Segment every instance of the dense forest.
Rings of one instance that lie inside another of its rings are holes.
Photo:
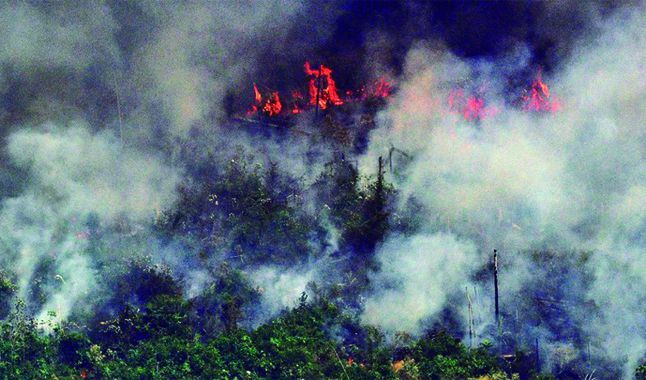
[[[519,344],[504,357],[499,342],[483,338],[477,344],[460,342],[464,333],[457,321],[430,325],[418,338],[403,331],[391,335],[360,320],[361,298],[370,288],[369,272],[380,265],[375,259],[375,248],[387,234],[402,233],[415,229],[416,218],[393,215],[390,205],[397,192],[384,178],[384,159],[374,163],[380,167],[375,177],[361,177],[352,163],[342,157],[341,151],[351,158],[360,134],[345,133],[342,139],[335,138],[336,115],[331,112],[321,117],[315,139],[334,148],[336,153],[307,190],[302,182],[282,171],[276,163],[261,164],[239,150],[218,168],[211,165],[216,159],[206,160],[205,167],[194,167],[187,182],[179,185],[180,196],[175,204],[158,214],[151,229],[138,231],[127,219],[112,227],[102,226],[91,217],[81,223],[83,233],[74,237],[88,242],[84,253],[97,261],[94,292],[72,309],[67,321],[60,322],[55,308],[39,319],[32,317],[47,301],[47,287],[59,287],[67,281],[55,270],[55,257],[38,263],[26,301],[16,298],[16,276],[2,271],[0,370],[3,378],[117,378],[121,379],[216,378],[337,378],[448,379],[463,378],[496,379],[521,378],[546,379],[555,377],[541,373],[535,347]],[[263,288],[255,284],[248,272],[260,266],[293,267],[325,256],[336,266],[332,277],[311,282],[280,309],[262,304]],[[151,255],[139,250],[152,235],[164,248],[173,243],[175,268],[155,262]],[[209,274],[196,291],[194,281],[182,268],[196,267]],[[584,360],[558,370],[573,378],[590,368]],[[365,124],[384,103],[378,100],[368,105],[361,120]],[[307,192],[314,192],[325,212],[314,211],[303,202],[314,197]],[[335,246],[330,248],[329,228],[340,234]],[[346,131],[361,131],[359,125]],[[63,230],[77,227],[60,225]]]
[[[108,1],[10,2],[0,8],[0,122],[0,379],[646,379],[646,211],[644,71],[645,13],[639,2],[364,2],[358,1],[164,2]]]

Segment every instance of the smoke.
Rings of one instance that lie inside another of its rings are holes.
[[[172,205],[181,172],[154,155],[123,147],[111,132],[93,134],[82,123],[75,123],[65,128],[47,125],[38,130],[23,129],[11,135],[6,149],[13,163],[27,174],[29,178],[20,196],[3,199],[0,214],[3,248],[2,263],[8,267],[14,267],[18,281],[20,297],[28,298],[37,268],[45,262],[50,263],[52,269],[46,282],[45,303],[41,308],[41,317],[50,311],[56,311],[59,319],[66,319],[75,303],[92,290],[95,275],[88,247],[88,223],[92,220],[106,227],[125,221],[129,223],[147,223],[155,217],[155,212]]]
[[[465,284],[460,282],[470,277],[473,266],[471,262],[478,258],[474,244],[460,242],[452,235],[439,233],[434,235],[419,235],[411,238],[393,237],[381,247],[377,253],[377,259],[383,270],[377,274],[373,274],[371,280],[378,290],[366,300],[363,321],[370,324],[377,324],[389,331],[406,331],[416,333],[421,332],[424,326],[419,322],[434,318],[444,310],[446,302],[452,293],[461,290]]]
[[[494,247],[502,251],[503,271],[502,306],[510,311],[531,300],[519,296],[528,284],[549,284],[555,278],[539,277],[547,272],[525,252],[549,249],[558,252],[590,251],[590,257],[571,281],[581,287],[568,289],[581,304],[564,317],[574,320],[593,346],[597,356],[625,364],[625,376],[629,376],[646,350],[644,306],[646,298],[644,190],[646,184],[644,115],[643,46],[645,40],[643,11],[627,7],[600,26],[601,34],[583,36],[562,69],[546,79],[553,94],[563,101],[563,110],[555,114],[524,113],[504,100],[505,78],[492,74],[487,63],[464,60],[421,44],[409,50],[398,96],[381,118],[380,128],[372,133],[370,150],[364,158],[364,172],[369,172],[377,155],[386,155],[391,146],[407,151],[413,157],[407,162],[395,159],[396,173],[391,177],[401,194],[399,209],[404,210],[412,199],[422,205],[426,213],[419,217],[424,229],[419,235],[393,237],[384,243],[377,256],[383,267],[373,275],[375,289],[366,302],[363,319],[385,327],[419,331],[419,322],[437,319],[437,311],[447,306],[447,290],[477,282],[472,273],[483,266]],[[477,126],[448,111],[446,104],[450,89],[465,82],[476,88],[486,87],[488,100],[498,110],[497,116],[482,119]],[[430,242],[427,255],[438,255],[431,260],[419,253],[425,239]],[[589,301],[597,308],[588,316],[582,302]],[[454,234],[462,245],[447,239],[442,230]],[[593,283],[586,287],[583,277],[590,275]],[[434,268],[421,276],[418,268]],[[514,72],[514,67],[502,67],[500,71]],[[481,314],[490,314],[487,301]],[[512,58],[497,63],[508,66]]]
[[[268,131],[265,138],[238,131],[227,120],[258,78],[269,86],[289,80],[276,73],[292,72],[301,80],[303,59],[331,60],[336,76],[368,69],[380,73],[401,73],[398,94],[378,119],[380,127],[371,134],[369,149],[361,161],[362,173],[370,174],[378,155],[387,155],[392,146],[406,152],[408,156],[394,155],[392,180],[399,193],[397,212],[417,217],[418,232],[389,237],[375,253],[381,269],[369,275],[373,290],[365,300],[363,320],[391,330],[402,329],[417,333],[440,317],[447,307],[465,315],[456,295],[467,286],[483,294],[490,290],[479,277],[493,247],[501,251],[502,310],[530,309],[527,289],[548,283],[553,272],[526,252],[551,250],[582,268],[567,281],[555,281],[572,291],[568,301],[595,305],[567,311],[597,355],[633,367],[646,350],[644,222],[646,186],[644,160],[644,15],[635,7],[616,11],[612,18],[606,18],[609,7],[577,2],[480,5],[459,3],[352,5],[339,10],[327,4],[291,1],[162,3],[92,2],[8,3],[0,7],[0,134],[3,138],[0,201],[0,263],[14,272],[21,298],[29,299],[40,319],[53,309],[64,320],[97,285],[97,253],[90,248],[91,225],[115,229],[124,223],[147,230],[158,211],[168,209],[176,199],[176,187],[206,162],[217,168],[228,159],[234,145],[258,154],[309,187],[333,154],[314,137],[281,136]],[[265,289],[263,304],[268,317],[293,304],[309,282],[334,279],[334,264],[319,262],[298,268],[259,267],[252,271],[251,279]],[[543,77],[563,105],[563,111],[549,115],[525,113],[513,104],[509,81],[538,62],[548,65]],[[187,279],[187,296],[197,296],[209,281],[208,275],[180,244],[145,241],[141,246]],[[455,86],[483,91],[495,116],[471,123],[446,108],[447,99]],[[310,189],[300,202],[330,234],[329,250],[336,251],[339,237]],[[479,299],[474,310],[479,316],[490,315],[490,300]],[[539,326],[531,332],[558,341],[550,327]],[[483,317],[476,330],[481,338],[491,330]],[[303,117],[297,129],[311,133],[311,122]],[[505,24],[494,16],[503,8],[508,9]],[[579,263],[571,252],[590,253]],[[421,213],[408,212],[411,204],[419,205]],[[467,60],[480,54],[488,59]],[[373,15],[366,7],[379,7]]]
[[[47,10],[24,3],[5,4],[0,11],[0,29],[5,37],[1,43],[0,56],[4,65],[8,63],[27,70],[66,68],[74,70],[82,70],[99,60],[110,59],[115,60],[119,58],[119,52],[114,40],[108,37],[115,32],[116,24],[109,9],[94,2],[86,2],[75,7],[66,7],[61,3],[53,4]]]
[[[298,17],[306,10],[302,2],[276,1],[268,2],[210,2],[184,3],[66,2],[35,4],[10,3],[0,6],[0,30],[5,37],[0,43],[0,130],[5,143],[2,147],[2,197],[0,201],[0,263],[12,271],[19,288],[18,297],[28,300],[33,312],[41,318],[55,310],[58,320],[65,320],[87,295],[92,294],[104,274],[97,272],[98,263],[106,260],[92,245],[92,230],[97,230],[101,240],[119,245],[112,248],[112,258],[152,252],[155,261],[168,262],[179,276],[187,277],[189,297],[198,294],[208,280],[194,261],[182,260],[191,250],[178,243],[165,244],[154,239],[125,243],[114,234],[114,230],[148,231],[158,212],[172,208],[178,183],[189,180],[189,170],[211,159],[215,167],[226,161],[238,146],[248,152],[260,151],[272,162],[280,160],[289,173],[314,175],[304,157],[311,149],[302,143],[291,143],[286,150],[276,141],[258,141],[241,132],[229,130],[227,98],[247,89],[252,77],[263,71],[257,60],[276,56],[292,39]],[[322,21],[304,40],[323,37],[326,24]]]
[[[275,38],[277,43],[281,42],[288,29],[283,27],[301,8],[302,4],[277,2],[251,3],[205,2],[188,6],[177,4],[146,4],[144,12],[152,14],[160,26],[150,42],[145,45],[142,56],[136,59],[137,65],[135,79],[146,95],[146,107],[161,106],[170,125],[171,136],[187,137],[192,127],[211,128],[207,120],[219,120],[225,116],[224,101],[228,89],[240,83],[256,68],[255,62],[263,46],[272,46],[271,38]]]
[[[251,279],[258,287],[259,292],[261,293],[263,306],[261,315],[256,317],[258,322],[263,322],[284,310],[292,308],[296,306],[299,298],[307,289],[308,284],[315,280],[317,274],[315,268],[298,268],[288,269],[268,266],[264,266],[255,271],[250,274]]]

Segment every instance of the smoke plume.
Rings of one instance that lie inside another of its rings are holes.
[[[563,110],[555,114],[524,113],[506,99],[504,79],[490,71],[488,62],[462,60],[445,51],[419,44],[408,52],[398,97],[380,117],[380,127],[372,133],[370,150],[364,158],[366,172],[370,172],[378,155],[387,155],[391,146],[407,151],[413,159],[394,158],[396,171],[391,177],[401,194],[399,208],[404,211],[413,201],[423,206],[424,212],[419,218],[424,230],[418,235],[392,237],[382,245],[377,256],[382,268],[372,276],[376,288],[365,303],[364,320],[392,329],[418,330],[419,323],[437,318],[437,311],[447,306],[447,293],[474,285],[490,295],[491,284],[476,280],[474,273],[486,265],[494,248],[502,252],[501,302],[510,314],[533,301],[521,296],[529,284],[536,286],[560,281],[557,272],[546,270],[527,252],[551,250],[564,253],[576,250],[591,252],[586,262],[570,262],[579,266],[577,273],[569,272],[571,288],[563,289],[575,303],[563,317],[575,321],[593,346],[592,355],[625,364],[627,377],[646,350],[646,320],[644,312],[646,282],[644,196],[646,183],[643,81],[644,13],[638,9],[626,8],[598,27],[602,32],[583,36],[561,68],[546,79],[553,94],[562,100]],[[476,126],[446,109],[451,87],[465,82],[486,90],[490,105],[496,108],[496,116],[481,119]],[[484,310],[475,311],[482,316],[492,315],[491,302],[483,301]],[[592,313],[582,305],[587,302],[596,305]],[[446,237],[447,231],[456,236],[460,244]],[[514,66],[502,68],[496,72],[516,71]],[[587,275],[593,279],[588,286],[584,279]],[[509,58],[497,64],[511,65]],[[428,276],[418,273],[421,267]]]

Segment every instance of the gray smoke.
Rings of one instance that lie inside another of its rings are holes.
[[[299,2],[197,2],[193,3],[125,2],[110,3],[94,2],[8,3],[0,6],[0,85],[0,130],[6,141],[2,151],[3,197],[0,201],[0,263],[15,275],[21,299],[35,298],[36,313],[41,318],[54,310],[62,321],[96,285],[96,252],[91,252],[87,224],[95,224],[107,231],[126,227],[131,230],[147,231],[159,212],[173,207],[177,186],[184,178],[184,168],[214,152],[223,163],[238,145],[251,152],[258,148],[239,133],[229,133],[221,123],[226,116],[224,100],[230,88],[251,88],[248,79],[258,68],[257,60],[263,52],[286,45],[291,23],[305,7]],[[195,295],[205,283],[204,273],[170,257],[184,247],[160,247],[158,242],[138,242],[135,247],[113,249],[111,255],[151,252],[157,261],[167,262],[189,277],[189,294]],[[274,158],[280,149],[269,142],[264,150]],[[48,278],[41,280],[33,276],[44,273]],[[301,163],[295,172],[306,172]],[[293,147],[297,157],[303,149]]]
[[[123,220],[133,223],[147,223],[155,217],[155,213],[173,203],[181,172],[163,162],[159,157],[122,146],[117,138],[110,132],[94,134],[81,124],[75,123],[64,128],[48,125],[35,129],[22,129],[10,136],[7,148],[11,161],[26,173],[29,178],[20,196],[3,199],[0,215],[3,253],[1,257],[3,266],[16,268],[20,297],[27,298],[37,266],[47,260],[53,262],[55,282],[47,292],[46,302],[42,307],[40,316],[44,317],[47,312],[56,311],[59,319],[66,319],[74,305],[92,290],[94,274],[90,257],[87,252],[88,236],[86,222],[90,217],[109,227]]]
[[[396,236],[384,243],[376,256],[383,267],[372,276],[377,289],[368,296],[363,320],[389,328],[419,331],[420,323],[435,320],[451,294],[475,283],[472,274],[486,263],[494,247],[502,251],[505,260],[503,306],[518,303],[519,292],[529,281],[550,282],[523,251],[548,249],[564,252],[572,249],[593,252],[582,272],[592,273],[592,285],[584,291],[584,298],[599,307],[595,315],[581,315],[585,310],[574,310],[568,317],[578,322],[600,354],[624,365],[627,378],[646,351],[646,282],[645,235],[646,143],[643,70],[644,10],[627,8],[601,26],[602,34],[583,37],[562,70],[545,79],[554,97],[558,97],[564,106],[557,114],[538,114],[523,112],[502,100],[503,79],[489,73],[487,64],[465,61],[422,44],[409,51],[398,95],[387,111],[382,114],[380,128],[373,132],[370,150],[364,158],[364,172],[370,172],[377,155],[386,155],[392,145],[413,155],[409,163],[401,159],[392,180],[401,193],[400,208],[405,209],[412,199],[421,204],[426,212],[419,217],[425,231],[407,238]],[[496,106],[497,116],[483,119],[477,127],[447,110],[446,100],[453,85],[467,82],[487,85],[488,106]],[[484,302],[483,316],[490,314],[490,302]],[[454,235],[448,242],[446,232]],[[477,74],[487,73],[485,80]]]

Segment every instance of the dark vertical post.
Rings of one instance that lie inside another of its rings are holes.
[[[538,338],[535,338],[535,354],[536,370],[537,374],[540,374],[541,370],[540,369],[540,360],[539,343]]]
[[[469,347],[471,348],[473,343],[474,329],[473,312],[471,298],[469,294],[468,287],[465,286],[465,291],[467,299],[468,305],[468,314],[469,336]]]
[[[498,260],[497,251],[498,250],[494,249],[493,261],[494,279],[495,304],[495,315],[496,323],[500,328],[499,309],[499,299],[498,276]]]
[[[123,145],[123,129],[121,103],[120,104],[119,87],[117,81],[116,72],[113,76],[114,83],[115,89],[114,88],[116,99],[118,116],[119,126],[119,136],[121,144]]]

